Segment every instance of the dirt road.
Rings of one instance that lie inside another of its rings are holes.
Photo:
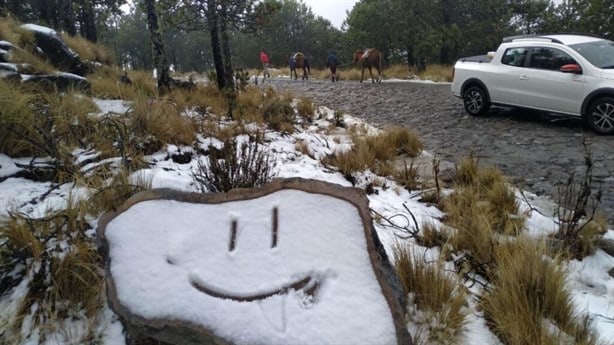
[[[342,81],[335,83],[322,80],[295,81],[284,78],[267,79],[265,85],[272,85],[280,90],[291,91],[298,97],[309,97],[316,103],[365,120],[379,127],[391,125],[403,125],[415,129],[423,140],[426,150],[445,160],[456,162],[473,151],[482,164],[493,164],[500,168],[516,185],[523,184],[524,188],[537,194],[550,196],[553,200],[557,200],[559,187],[568,179],[571,173],[576,172],[576,176],[583,176],[585,168],[582,142],[583,136],[588,143],[594,161],[593,190],[601,189],[603,193],[602,209],[614,225],[614,153],[612,147],[614,136],[599,136],[582,127],[579,121],[523,110],[493,108],[486,117],[471,117],[464,112],[461,101],[452,96],[449,84],[397,81],[385,81],[381,84],[361,83],[354,81]]]

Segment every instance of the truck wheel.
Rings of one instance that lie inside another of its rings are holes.
[[[584,114],[584,120],[589,127],[598,134],[610,134],[614,133],[614,97],[601,97],[592,102],[586,114]]]
[[[467,88],[463,94],[463,103],[466,111],[471,115],[475,116],[479,116],[483,115],[488,111],[490,107],[490,103],[487,99],[486,94],[482,87],[478,86],[472,86]]]

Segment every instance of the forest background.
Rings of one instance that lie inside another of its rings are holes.
[[[385,65],[400,64],[419,67],[429,64],[452,64],[458,57],[483,54],[495,49],[503,37],[512,35],[563,32],[585,32],[612,39],[614,31],[614,1],[605,0],[361,0],[355,4],[339,30],[328,20],[313,13],[310,7],[300,0],[263,1],[245,0],[163,0],[156,1],[92,0],[0,0],[0,15],[11,14],[20,21],[41,24],[72,35],[79,35],[93,42],[100,42],[113,50],[119,65],[128,69],[151,70],[155,65],[147,22],[147,3],[154,3],[158,17],[159,28],[168,61],[179,72],[206,72],[215,68],[211,37],[211,28],[208,24],[207,9],[222,7],[237,11],[230,17],[222,18],[222,29],[228,41],[233,68],[254,68],[259,66],[258,51],[263,48],[269,53],[273,67],[285,67],[290,52],[304,52],[315,68],[323,68],[329,50],[336,51],[342,65],[351,63],[352,52],[358,48],[372,47],[380,49],[385,55]],[[263,8],[268,9],[253,17],[253,12]]]

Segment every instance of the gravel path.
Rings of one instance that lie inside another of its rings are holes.
[[[280,90],[293,92],[295,96],[311,98],[314,102],[362,119],[379,127],[391,125],[402,125],[415,129],[422,139],[426,150],[447,161],[455,162],[473,152],[480,160],[480,164],[495,164],[515,183],[539,195],[549,196],[555,201],[558,196],[558,188],[574,172],[581,177],[585,168],[582,138],[585,137],[593,156],[594,165],[593,188],[602,190],[603,196],[601,207],[610,220],[610,224],[614,224],[614,153],[611,148],[613,137],[596,135],[587,128],[583,128],[578,120],[566,119],[524,110],[493,108],[486,117],[473,117],[466,114],[460,100],[452,96],[449,84],[443,84],[397,81],[385,81],[380,84],[352,81],[333,82],[321,80],[296,81],[282,78],[266,79],[264,86],[271,85]]]

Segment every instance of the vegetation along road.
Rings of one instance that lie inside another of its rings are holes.
[[[472,152],[479,158],[481,164],[493,164],[502,170],[514,184],[539,195],[547,195],[557,202],[560,187],[564,185],[571,174],[575,172],[576,180],[582,180],[586,169],[582,142],[585,138],[593,158],[593,191],[602,190],[603,198],[600,207],[609,219],[610,224],[614,224],[614,151],[612,147],[614,136],[598,136],[580,125],[580,121],[524,110],[494,108],[484,117],[473,117],[465,114],[461,101],[452,96],[449,83],[441,84],[399,81],[385,81],[381,84],[361,83],[354,81],[342,81],[335,83],[323,80],[297,81],[279,78],[266,80],[265,85],[272,85],[278,89],[292,91],[296,97],[309,97],[315,102],[364,120],[377,126],[402,125],[415,129],[422,139],[426,149],[441,159],[455,163]]]

